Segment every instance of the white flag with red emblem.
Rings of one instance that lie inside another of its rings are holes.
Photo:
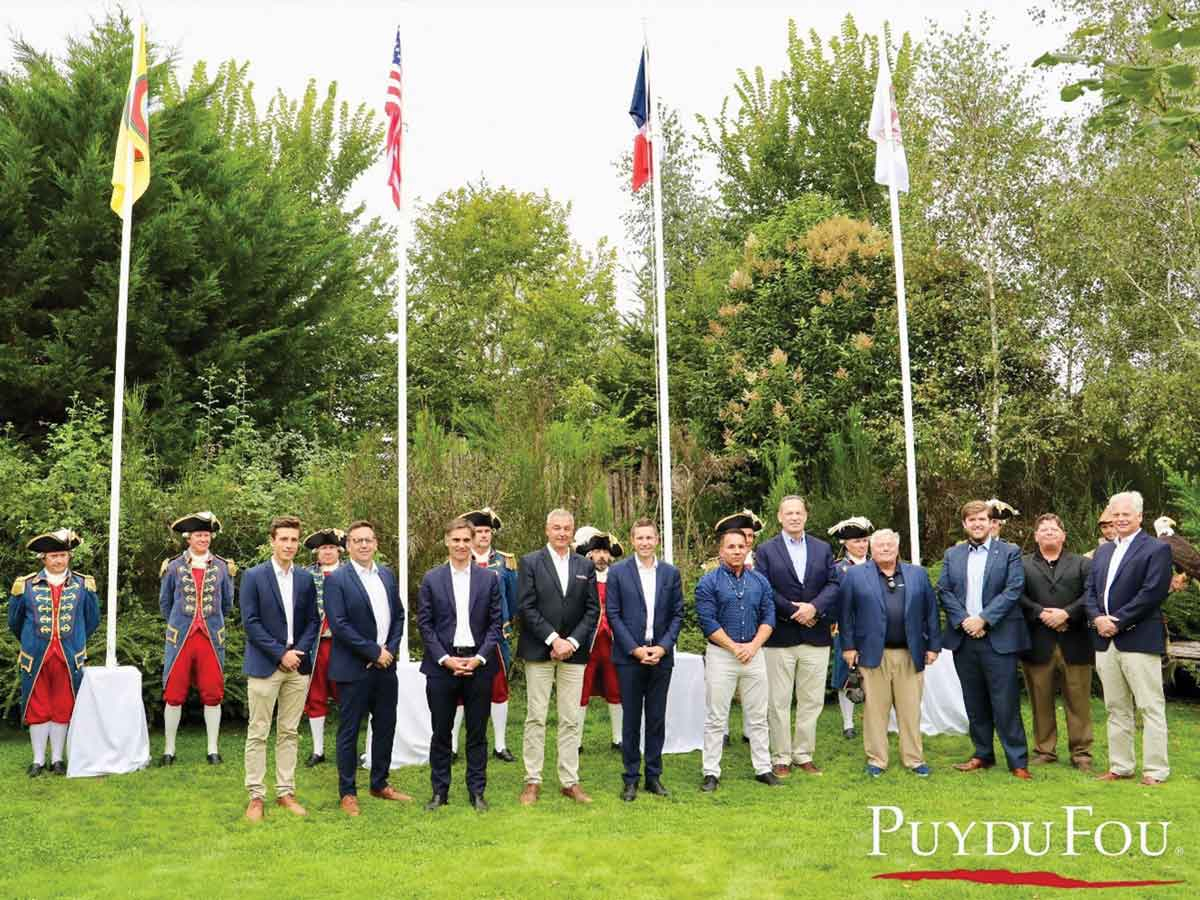
[[[896,190],[907,192],[909,188],[909,178],[907,162],[902,142],[900,125],[895,100],[895,93],[885,52],[881,43],[877,83],[868,128],[868,136],[876,142],[875,182],[891,186],[894,173]]]

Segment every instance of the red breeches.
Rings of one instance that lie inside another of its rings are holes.
[[[223,673],[214,649],[206,633],[199,628],[190,632],[173,665],[164,692],[164,702],[173,706],[181,706],[185,703],[190,687],[195,686],[205,706],[219,705],[223,701],[224,691]]]

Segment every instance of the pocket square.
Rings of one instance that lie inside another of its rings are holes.
[[[580,574],[578,574],[575,576],[577,580],[587,580],[588,576]]]

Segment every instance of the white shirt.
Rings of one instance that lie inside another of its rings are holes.
[[[352,564],[367,592],[377,628],[377,642],[381,647],[385,647],[391,621],[391,612],[386,591],[379,574],[378,567],[372,562],[368,568],[364,568],[356,561],[352,560]]]
[[[1105,614],[1109,614],[1109,593],[1120,566],[1133,540],[1137,535],[1137,531],[1125,538],[1117,537],[1114,541],[1114,550],[1108,567],[1103,597],[1103,603]]]
[[[471,563],[460,571],[450,562],[450,571],[456,615],[456,625],[453,641],[454,646],[461,647],[475,646],[476,642],[471,630],[469,616]]]
[[[640,558],[636,558],[636,565],[645,601],[646,611],[646,625],[644,639],[648,644],[652,639],[653,624],[656,595],[656,580],[657,558],[655,557],[649,566],[644,565]]]
[[[271,561],[284,610],[287,628],[287,646],[291,647],[294,643],[294,612],[293,565],[289,565],[286,570],[282,569],[278,561],[273,556]]]
[[[569,549],[565,556],[560,556],[551,545],[547,544],[546,546],[558,577],[564,598],[569,586],[569,564],[571,553]],[[548,637],[545,642],[548,647],[556,640],[561,636],[554,630]],[[567,640],[578,650],[580,644],[573,638],[568,636]]]

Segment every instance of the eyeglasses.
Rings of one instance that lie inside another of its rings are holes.
[[[351,538],[348,542],[352,544],[367,545],[377,543],[377,539],[374,537],[362,537],[358,538]]]

